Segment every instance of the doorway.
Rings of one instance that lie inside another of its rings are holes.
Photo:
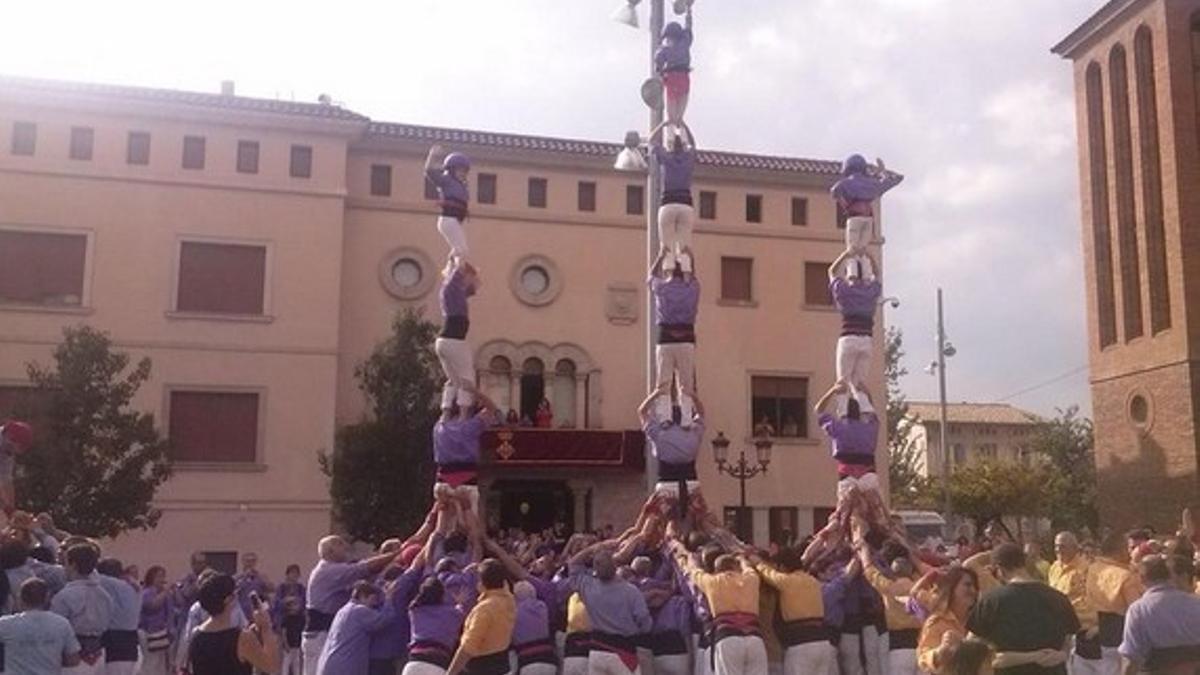
[[[491,489],[499,494],[499,524],[502,529],[517,528],[529,533],[542,531],[560,524],[565,525],[567,533],[573,531],[574,517],[574,498],[564,481],[504,480],[495,483]]]

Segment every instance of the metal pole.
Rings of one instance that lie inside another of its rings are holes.
[[[944,456],[944,473],[943,477],[944,499],[944,511],[943,516],[949,525],[951,511],[950,488],[951,464],[951,452],[947,444],[947,416],[946,375],[946,341],[944,324],[942,288],[938,287],[937,292],[937,357],[939,384],[939,412],[940,416],[939,433],[940,438],[939,442]]]
[[[748,468],[745,457],[744,449],[740,452],[739,465],[740,495],[740,507],[738,513],[738,521],[739,537],[744,542],[749,541],[751,535],[746,532],[744,524],[746,520],[745,515],[747,507],[746,490],[746,484],[748,472]]]
[[[657,255],[660,246],[657,228],[657,214],[660,207],[661,193],[659,166],[657,159],[652,153],[649,158],[646,198],[646,269],[650,267]],[[647,328],[646,391],[650,391],[655,386],[656,370],[655,350],[657,341],[656,327],[654,319],[656,311],[655,300],[652,293],[647,293],[647,305],[646,324]],[[665,20],[665,0],[650,0],[650,15],[649,30],[650,36],[649,69],[651,77],[657,77],[654,60],[654,55],[659,46]],[[645,449],[646,481],[647,494],[654,491],[657,473],[657,463],[648,444]],[[663,120],[664,111],[661,103],[651,108],[650,129],[656,128]]]

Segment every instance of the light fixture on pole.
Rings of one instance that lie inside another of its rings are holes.
[[[636,8],[641,0],[626,0],[612,15],[612,19],[617,22],[627,25],[635,29],[639,27],[639,23]]]
[[[759,435],[754,440],[756,465],[746,459],[746,449],[741,449],[735,462],[729,462],[729,447],[731,443],[720,431],[717,436],[711,441],[714,459],[719,473],[724,473],[738,480],[740,488],[740,504],[738,512],[737,534],[743,541],[750,542],[752,538],[752,523],[746,522],[743,517],[747,512],[746,481],[766,472],[772,456],[773,444],[768,435]]]
[[[947,430],[948,418],[946,384],[946,359],[955,356],[957,351],[946,336],[944,321],[942,288],[937,288],[937,310],[936,357],[924,371],[931,375],[937,375],[939,379],[939,445],[943,454],[943,483],[944,495],[943,516],[949,525],[951,507],[949,483],[952,470],[951,462],[952,458],[951,451],[947,444]]]
[[[626,135],[623,149],[619,153],[613,165],[616,170],[629,172],[646,172],[648,168],[646,161],[639,149],[641,139],[637,131],[629,131]]]

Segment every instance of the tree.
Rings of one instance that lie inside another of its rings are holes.
[[[130,410],[130,403],[151,372],[151,359],[143,358],[130,370],[130,356],[113,350],[109,336],[86,325],[64,329],[64,340],[53,353],[54,367],[47,368],[34,363],[27,364],[27,374],[35,386],[33,419],[36,427],[34,446],[20,458],[16,481],[19,508],[52,514],[58,527],[70,532],[94,536],[114,536],[127,529],[153,529],[162,514],[151,505],[156,490],[170,475],[166,441],[159,434],[152,414]]]
[[[989,522],[998,521],[1005,517],[1042,517],[1045,513],[1051,496],[1045,488],[1047,471],[1044,467],[1008,462],[987,461],[976,465],[958,468],[952,473],[949,482],[950,499],[953,512],[974,521],[977,532],[982,532]]]
[[[1098,532],[1100,518],[1096,507],[1097,485],[1094,451],[1093,425],[1091,420],[1080,415],[1078,406],[1071,406],[1065,410],[1059,409],[1057,418],[1039,420],[1028,448],[1035,457],[1041,458],[1044,463],[1047,483],[1043,488],[1049,495],[1047,516],[1056,530],[1067,529],[1078,531],[1089,530],[1094,534]]]
[[[439,414],[438,405],[442,376],[432,345],[438,328],[416,310],[406,309],[393,320],[392,332],[354,372],[360,388],[368,402],[368,413],[358,422],[339,429],[334,453],[319,452],[321,470],[330,477],[334,516],[354,538],[378,544],[387,538],[404,535],[419,526],[430,504],[433,474],[431,430]]]
[[[908,373],[901,363],[904,353],[902,346],[902,331],[891,326],[886,331],[884,356],[886,385],[887,391],[886,426],[889,455],[889,481],[893,502],[907,506],[921,506],[924,501],[921,497],[926,481],[920,470],[920,458],[912,438],[912,420],[908,417],[909,406],[900,386],[900,378]]]

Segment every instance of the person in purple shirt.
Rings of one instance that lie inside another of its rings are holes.
[[[666,512],[674,505],[678,505],[679,518],[686,519],[691,515],[696,502],[702,501],[695,463],[704,435],[704,407],[699,397],[695,398],[695,414],[688,424],[676,423],[672,417],[658,418],[650,413],[658,394],[653,391],[637,409],[644,434],[658,463],[658,479],[653,497],[663,500],[662,511]]]
[[[402,675],[443,675],[449,666],[464,623],[466,614],[463,608],[447,601],[443,585],[436,577],[428,577],[421,584],[409,610],[411,633],[409,648],[409,658]]]
[[[385,602],[384,592],[366,580],[355,583],[351,600],[338,611],[331,626],[317,666],[317,675],[361,675],[369,670],[369,647],[372,633],[384,628],[389,622],[393,611],[391,603]]]
[[[666,106],[667,120],[673,124],[681,124],[687,107],[690,93],[691,49],[694,38],[693,27],[692,0],[686,0],[685,25],[681,25],[677,22],[671,22],[663,30],[661,45],[654,55],[655,68],[662,80],[666,96]]]
[[[147,675],[167,675],[170,671],[170,652],[174,594],[168,583],[166,570],[158,565],[149,567],[145,575],[141,597],[141,615],[139,625],[143,660],[141,672]]]
[[[845,240],[847,248],[860,258],[870,244],[877,242],[874,230],[874,202],[904,179],[902,175],[887,170],[882,160],[876,159],[877,169],[872,171],[863,156],[855,153],[843,162],[842,177],[831,189],[832,196],[847,217],[845,225]],[[869,268],[862,273],[869,278],[873,273],[873,268]],[[859,259],[860,263],[865,265],[867,261]]]
[[[655,317],[658,333],[656,349],[656,383],[652,394],[659,397],[658,418],[668,418],[671,408],[671,389],[673,378],[677,383],[676,399],[681,410],[682,424],[688,427],[693,416],[692,401],[695,396],[695,328],[700,296],[700,283],[694,272],[685,272],[676,267],[663,278],[663,261],[669,252],[664,247],[649,270],[647,284],[656,301]]]
[[[478,409],[473,415],[470,408],[460,411],[460,415],[445,415],[434,425],[433,434],[434,459],[437,469],[434,490],[435,499],[443,503],[453,499],[458,500],[464,511],[458,518],[467,518],[472,514],[478,514],[478,467],[482,434],[490,427],[498,412],[492,400],[474,387],[473,383],[467,383],[466,388],[475,398]],[[458,524],[452,522],[443,531],[454,530]]]
[[[457,263],[449,262],[443,272],[443,279],[439,294],[440,306],[443,317],[443,326],[435,342],[435,351],[446,378],[442,394],[441,407],[443,420],[450,417],[455,406],[465,413],[473,403],[471,391],[475,378],[475,374],[472,350],[466,340],[469,328],[468,299],[476,293],[481,283],[477,270],[468,263]]]
[[[251,599],[251,594],[256,594],[261,600],[268,600],[274,591],[274,586],[257,568],[258,561],[257,554],[253,552],[247,552],[242,555],[242,562],[243,570],[234,577],[237,588],[237,597],[245,616],[251,616],[255,609]]]
[[[829,267],[830,292],[842,318],[842,328],[836,347],[836,375],[838,380],[847,383],[862,412],[873,413],[869,398],[862,390],[867,380],[874,347],[873,333],[875,313],[882,293],[881,275],[868,279],[862,275],[862,265],[856,260],[851,260],[847,266],[849,274],[844,278],[837,273],[853,252],[846,250]],[[845,397],[838,397],[838,415],[845,414]],[[862,255],[876,269],[880,269],[868,251]]]
[[[658,229],[661,245],[665,252],[662,268],[670,273],[678,265],[685,272],[692,272],[692,260],[691,251],[695,217],[692,190],[693,177],[696,160],[696,142],[691,130],[686,124],[676,128],[664,138],[665,121],[650,133],[649,151],[657,160],[662,180],[661,205],[658,214]],[[680,127],[688,136],[685,144]]]
[[[388,601],[392,609],[388,622],[371,634],[369,650],[370,663],[368,675],[395,675],[398,664],[402,664],[406,658],[411,627],[407,608],[416,594],[418,586],[426,574],[425,559],[427,554],[425,549],[420,549],[412,558],[407,568],[401,566],[403,559],[388,567],[381,576],[388,581]],[[402,543],[398,540],[393,540],[394,546],[389,546],[386,541],[380,551],[400,550]]]
[[[350,600],[353,585],[358,581],[367,579],[383,571],[397,556],[391,553],[378,555],[358,562],[351,562],[349,544],[339,536],[331,535],[321,539],[318,545],[319,561],[310,573],[307,589],[306,622],[301,644],[305,675],[317,675],[317,666],[336,613]]]
[[[1177,556],[1170,560],[1163,556],[1154,555],[1145,557],[1139,564],[1139,572],[1146,589],[1142,597],[1130,605],[1126,617],[1122,642],[1118,649],[1125,662],[1125,672],[1191,673],[1200,668],[1200,598],[1180,583],[1173,583],[1171,567],[1194,569],[1192,562]],[[1178,575],[1188,581],[1192,574]]]
[[[426,179],[437,189],[441,214],[437,222],[437,228],[451,249],[449,256],[451,262],[465,262],[469,253],[468,241],[463,225],[468,217],[469,191],[467,184],[471,163],[469,158],[464,154],[456,152],[447,154],[440,145],[435,144],[430,148],[425,165]]]
[[[512,648],[517,657],[519,675],[556,675],[558,668],[555,644],[550,632],[549,609],[546,603],[538,597],[537,589],[528,580],[517,581],[513,588],[517,612],[511,640]]]

